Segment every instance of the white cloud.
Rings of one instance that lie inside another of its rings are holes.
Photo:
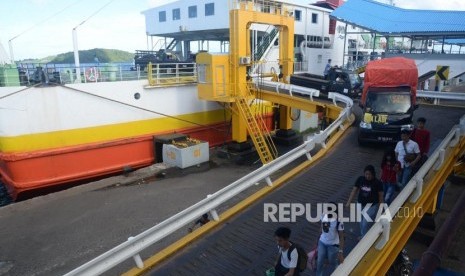
[[[446,1],[430,0],[395,0],[394,2],[397,7],[409,9],[415,9],[438,10],[465,10],[465,2],[462,0],[450,0]]]

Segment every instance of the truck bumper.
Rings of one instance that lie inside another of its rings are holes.
[[[358,137],[358,141],[361,142],[366,142],[387,143],[395,143],[399,141],[400,139],[400,128],[390,129],[386,130],[372,129],[367,129],[359,128]]]

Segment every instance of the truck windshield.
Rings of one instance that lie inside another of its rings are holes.
[[[361,83],[361,77],[360,79],[359,75],[355,74],[348,74],[349,76],[350,81],[352,85],[353,86],[354,86]]]
[[[386,113],[390,114],[407,113],[411,105],[410,93],[385,93],[369,92],[368,94],[366,108],[367,112],[376,113]]]

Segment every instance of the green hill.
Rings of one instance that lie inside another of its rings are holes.
[[[129,52],[113,49],[102,49],[98,48],[95,49],[79,51],[79,55],[80,63],[91,63],[96,62],[96,57],[100,63],[126,62],[133,62],[134,54]],[[50,62],[55,63],[74,63],[74,52],[68,52],[66,53],[60,54],[53,58]]]
[[[105,49],[98,48],[94,49],[86,50],[79,51],[79,55],[80,63],[92,63],[96,62],[96,57],[100,63],[130,62],[132,62],[134,58],[134,53],[113,49]],[[29,60],[24,60],[21,62],[30,62],[47,63],[66,64],[70,64],[74,63],[74,52],[68,52],[54,56],[50,56],[40,59]]]

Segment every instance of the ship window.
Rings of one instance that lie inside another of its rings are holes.
[[[165,22],[166,20],[166,11],[160,11],[159,14],[159,22]]]
[[[294,40],[295,44],[294,47],[299,47],[300,44],[304,41],[305,41],[305,36],[303,35],[296,35],[294,36]]]
[[[299,10],[295,10],[294,13],[295,13],[294,17],[295,15],[295,20],[297,21],[301,21],[301,16],[302,12]]]
[[[189,6],[188,9],[188,14],[189,18],[196,18],[197,16],[197,6]]]
[[[180,18],[180,10],[178,7],[177,9],[173,9],[172,12],[172,19],[175,20],[179,20]]]
[[[209,4],[205,4],[205,16],[209,16],[214,15],[214,3],[207,3]]]
[[[318,20],[318,14],[314,13],[312,13],[312,23],[316,23],[315,24],[319,22],[317,22]]]

